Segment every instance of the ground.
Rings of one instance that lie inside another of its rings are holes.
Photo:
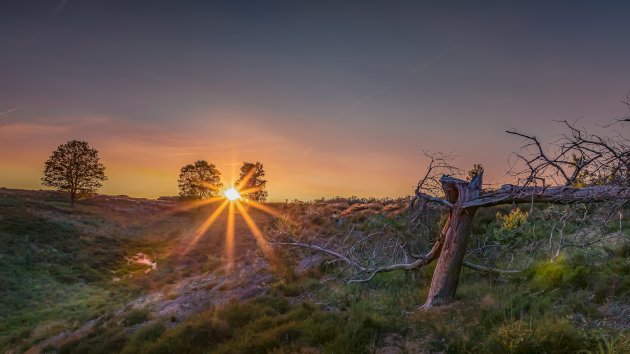
[[[62,193],[0,189],[0,338],[0,352],[125,353],[217,352],[222,353],[397,353],[468,352],[485,353],[628,352],[630,348],[630,323],[626,316],[630,311],[630,248],[623,239],[603,247],[563,254],[552,262],[543,258],[520,274],[507,277],[464,270],[455,303],[426,312],[418,310],[426,296],[432,268],[381,274],[368,283],[346,285],[339,266],[318,254],[277,247],[272,260],[264,256],[240,214],[236,216],[234,268],[226,269],[225,244],[227,213],[223,213],[193,248],[189,246],[195,230],[216,207],[212,206],[182,210],[182,202],[99,195],[71,207]],[[404,200],[363,200],[354,198],[268,205],[287,219],[279,219],[250,207],[249,214],[267,235],[290,222],[293,231],[321,242],[331,239],[334,246],[349,233],[368,233],[378,230],[405,230],[406,204]],[[494,224],[480,216],[480,221],[491,226],[475,228],[484,231]]]

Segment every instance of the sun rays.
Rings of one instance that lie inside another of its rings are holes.
[[[247,195],[255,192],[259,190],[258,188],[246,187],[252,175],[249,172],[237,186],[233,185],[225,190],[217,191],[220,195],[202,200],[189,202],[184,205],[177,208],[176,211],[185,211],[201,207],[220,202],[214,211],[196,228],[184,249],[183,254],[187,254],[194,249],[207,232],[227,208],[227,214],[225,238],[225,252],[226,262],[225,266],[228,271],[233,269],[234,263],[235,233],[236,217],[237,211],[241,216],[263,254],[268,259],[273,256],[273,249],[265,239],[260,229],[250,214],[248,210],[250,206],[267,214],[277,217],[282,216],[278,212],[268,206],[258,202],[248,199]]]

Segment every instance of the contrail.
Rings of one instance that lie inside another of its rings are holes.
[[[451,53],[455,48],[455,46],[453,46],[448,49],[427,61],[421,63],[410,71],[404,76],[383,87],[368,94],[354,101],[346,107],[343,111],[346,111],[354,108],[360,104],[369,100],[376,96],[395,88],[404,82],[416,75],[422,70],[434,64],[440,60],[445,56]]]
[[[69,1],[67,0],[60,0],[57,5],[53,13],[53,16],[55,16],[59,14],[63,9],[67,3]]]
[[[16,107],[2,112],[0,112],[0,116],[3,116],[15,111],[18,110],[18,107]]]

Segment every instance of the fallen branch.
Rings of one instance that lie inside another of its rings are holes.
[[[479,271],[492,273],[513,274],[522,272],[522,268],[521,270],[501,269],[484,266],[476,264],[467,261],[463,261],[463,265],[468,268]]]
[[[410,263],[397,263],[380,267],[373,267],[362,265],[341,253],[310,243],[305,243],[294,240],[290,241],[272,241],[269,243],[280,245],[304,248],[331,256],[336,260],[341,261],[360,272],[369,274],[365,278],[353,279],[349,280],[348,283],[355,283],[366,282],[372,279],[377,273],[388,272],[398,270],[410,270],[417,269],[430,263],[438,258],[442,248],[442,244],[440,241],[436,241],[431,250],[421,257]]]

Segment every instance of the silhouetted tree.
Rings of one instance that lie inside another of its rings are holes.
[[[70,193],[71,204],[73,204],[78,196],[85,194],[92,193],[102,186],[101,182],[107,179],[104,172],[105,168],[103,164],[99,162],[98,151],[90,147],[86,141],[71,140],[64,144],[59,146],[45,163],[44,175],[42,179],[42,185],[53,187]]]
[[[191,199],[206,199],[218,195],[223,185],[220,180],[221,173],[217,169],[214,164],[210,164],[204,160],[199,160],[192,164],[187,165],[181,168],[178,183],[181,197]]]
[[[266,190],[265,191],[267,181],[261,178],[265,176],[264,165],[260,162],[250,163],[252,162],[244,162],[240,170],[240,175],[238,181],[236,182],[236,186],[245,197],[254,201],[261,202],[266,201],[268,194]]]

